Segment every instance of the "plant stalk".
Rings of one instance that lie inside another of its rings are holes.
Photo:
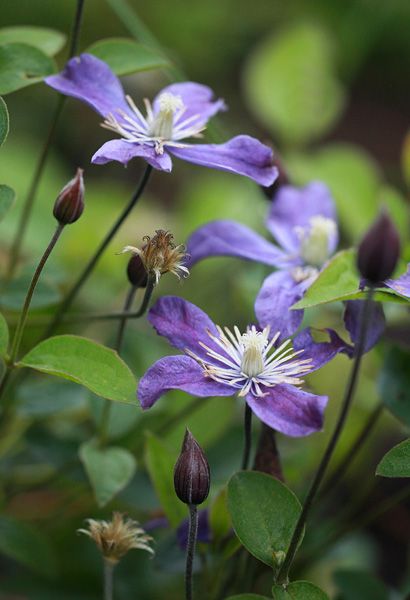
[[[247,470],[249,465],[250,453],[251,449],[252,423],[252,411],[249,405],[245,401],[244,420],[244,443],[241,470]]]
[[[113,577],[114,565],[110,562],[104,558],[103,578],[104,592],[104,600],[113,600]]]
[[[190,504],[189,507],[189,528],[186,560],[185,581],[185,596],[186,600],[193,600],[193,584],[192,579],[193,563],[197,536],[198,524],[198,514],[196,505]]]

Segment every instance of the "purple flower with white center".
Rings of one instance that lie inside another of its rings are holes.
[[[191,82],[172,84],[161,91],[152,103],[145,99],[145,116],[130,97],[125,95],[120,81],[105,62],[89,54],[83,54],[70,60],[60,74],[46,77],[46,83],[61,93],[84,101],[103,117],[103,127],[117,134],[121,137],[107,142],[92,156],[92,163],[103,164],[113,160],[126,164],[134,157],[143,157],[153,168],[170,172],[172,168],[171,154],[186,161],[203,166],[247,176],[263,186],[270,186],[276,179],[279,173],[273,163],[272,150],[257,140],[247,135],[239,135],[223,144],[187,144],[185,139],[201,137],[209,119],[221,110],[227,110],[222,99],[213,100],[213,91],[206,86]]]
[[[302,188],[286,185],[280,188],[271,204],[266,223],[268,229],[280,246],[275,245],[243,225],[232,221],[215,221],[202,226],[192,234],[187,244],[187,252],[190,257],[189,268],[199,261],[212,256],[233,256],[266,264],[278,269],[265,279],[256,299],[255,310],[259,322],[262,327],[272,324],[289,310],[303,295],[335,252],[338,244],[338,227],[335,206],[328,188],[322,182],[313,182]],[[396,280],[388,279],[384,284],[410,299],[410,265],[407,273]],[[288,328],[282,329],[282,334],[287,335],[299,326],[303,318],[303,310],[292,310],[289,315]],[[382,329],[382,323],[378,321],[372,324],[377,329]],[[382,312],[378,309],[375,315],[381,317]],[[352,310],[351,319],[358,310]]]
[[[271,427],[290,436],[305,436],[321,429],[327,397],[314,395],[300,389],[305,375],[323,366],[339,352],[346,350],[346,345],[334,332],[330,332],[330,342],[315,343],[308,330],[303,331],[294,338],[293,343],[288,339],[279,342],[282,323],[288,322],[278,320],[275,328],[250,326],[243,333],[236,327],[232,329],[219,327],[198,307],[178,297],[168,296],[159,299],[149,312],[148,319],[159,335],[164,336],[175,347],[184,351],[185,355],[169,356],[162,358],[149,368],[139,382],[138,397],[143,409],[148,409],[164,394],[170,390],[178,389],[198,397],[239,395],[243,397],[256,416]]]

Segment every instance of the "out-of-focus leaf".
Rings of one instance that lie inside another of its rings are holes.
[[[359,276],[356,265],[356,257],[354,249],[338,252],[329,262],[305,293],[302,299],[293,306],[292,309],[303,309],[331,302],[353,299],[363,299],[367,296],[367,291],[358,291],[359,287]],[[409,304],[409,300],[389,288],[379,288],[376,292],[374,299],[381,302],[396,302],[405,304]]]
[[[217,543],[225,538],[231,529],[233,527],[227,505],[227,489],[223,488],[212,502],[209,512],[209,522],[212,534],[212,539]]]
[[[9,131],[9,116],[7,106],[3,98],[0,97],[0,147],[4,143],[8,135]]]
[[[37,48],[49,56],[53,56],[62,49],[65,43],[66,37],[63,33],[49,28],[33,26],[13,26],[0,28],[0,45],[12,43],[23,43]]]
[[[47,539],[37,531],[26,524],[10,517],[0,516],[0,552],[25,566],[30,569],[46,577],[53,577],[56,572],[56,565],[55,554],[51,548]]]
[[[4,357],[6,355],[8,347],[9,337],[9,332],[7,323],[5,319],[1,313],[0,315],[0,357]]]
[[[173,472],[177,457],[172,455],[155,435],[149,434],[146,441],[145,452],[145,459],[147,468],[151,479],[162,507],[170,523],[173,527],[177,527],[187,516],[186,506],[178,499],[175,493],[173,482]]]
[[[336,78],[334,64],[332,58],[332,41],[330,35],[319,27],[309,24],[297,24],[284,31],[276,32],[256,50],[249,60],[245,74],[245,89],[249,104],[258,118],[284,141],[293,144],[305,144],[321,136],[330,130],[340,115],[344,104],[344,92]]]
[[[401,239],[405,240],[409,238],[410,224],[410,216],[406,199],[398,190],[391,186],[387,185],[383,185],[380,189],[379,196],[380,205],[387,207],[390,215],[392,218],[399,232]]]
[[[36,47],[21,43],[12,43],[0,45],[0,94],[4,95],[36,83],[40,81],[55,71],[55,64],[53,60]]]
[[[19,311],[22,307],[32,277],[27,273],[9,282],[6,287],[2,291],[0,298],[0,305],[4,308],[14,311]],[[44,280],[40,280],[37,285],[31,304],[31,309],[39,309],[54,305],[59,301],[61,296],[59,290],[49,282]]]
[[[136,462],[134,457],[127,449],[112,446],[108,447],[99,447],[97,441],[93,440],[82,445],[79,452],[80,458],[86,471],[95,494],[97,503],[100,507],[104,506],[128,484],[134,475],[136,468]]]
[[[356,242],[373,220],[379,208],[379,195],[380,177],[375,163],[365,151],[351,144],[338,143],[325,146],[315,153],[311,151],[307,154],[289,155],[285,157],[285,164],[295,184],[304,185],[313,180],[321,180],[328,185],[335,199],[340,223],[345,234]]]
[[[131,430],[142,416],[142,412],[134,405],[119,403],[115,403],[111,405],[109,422],[107,428],[107,437],[111,440],[122,436]],[[103,414],[105,401],[101,398],[88,392],[88,404],[95,423],[98,426],[101,420]]]
[[[410,477],[410,439],[407,439],[391,449],[382,459],[378,465],[376,471],[376,475],[392,478],[405,478]]]
[[[340,600],[362,600],[366,599],[377,600],[389,600],[389,593],[383,582],[379,580],[372,574],[364,571],[354,570],[341,570],[336,571],[333,576],[337,587],[340,593]]]
[[[124,38],[107,38],[109,39],[100,40],[89,47],[86,51],[106,62],[117,75],[124,75],[132,73],[150,70],[169,66],[169,62],[159,55],[150,49],[130,39]]]
[[[98,395],[113,401],[136,404],[136,384],[134,376],[126,364],[113,350],[86,338],[72,335],[62,335],[47,339],[36,346],[20,360],[17,366],[30,368],[79,383]]]
[[[277,568],[287,549],[297,520],[299,516],[301,507],[299,502],[295,495],[282,483],[270,476],[262,473],[249,471],[236,473],[230,480],[228,486],[228,507],[235,532],[241,542],[252,555],[273,568]]]
[[[410,189],[410,130],[406,135],[403,143],[401,159],[403,175],[405,182]]]
[[[380,374],[379,384],[380,396],[385,406],[399,419],[408,426],[410,426],[410,372],[409,368],[410,362],[410,352],[401,348],[393,347],[387,352],[382,370]]]
[[[42,418],[57,415],[62,412],[80,410],[86,408],[86,402],[88,391],[72,382],[59,379],[41,377],[24,383],[16,391],[18,402],[17,410],[19,415],[27,417]]]
[[[15,199],[15,193],[13,189],[6,185],[0,184],[0,221],[3,219],[13,204]],[[0,128],[1,130],[1,123]]]
[[[274,600],[329,600],[328,596],[318,587],[311,583],[306,581],[296,581],[290,583],[288,586],[274,585],[272,592]]]
[[[263,596],[256,594],[238,594],[240,595],[231,596],[226,600],[268,600],[267,596]]]

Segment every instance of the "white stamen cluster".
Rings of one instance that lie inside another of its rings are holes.
[[[300,255],[307,265],[318,268],[322,267],[328,258],[330,253],[329,244],[330,238],[336,234],[337,226],[334,220],[324,217],[321,215],[317,215],[310,218],[309,223],[309,229],[296,226],[295,231],[299,238],[301,243],[300,248]]]
[[[260,387],[272,387],[279,384],[301,385],[304,381],[299,377],[306,373],[310,367],[311,359],[299,360],[293,360],[304,351],[294,351],[289,338],[276,348],[274,346],[280,335],[280,331],[276,333],[269,342],[270,327],[266,327],[262,331],[258,331],[255,326],[249,327],[243,335],[235,325],[233,332],[226,327],[223,329],[217,325],[218,336],[208,332],[209,337],[223,352],[219,352],[202,343],[201,344],[206,350],[209,357],[213,360],[211,364],[188,350],[188,353],[203,366],[204,374],[216,381],[227,384],[239,389],[239,396],[244,396],[249,393],[261,397],[267,394]]]
[[[123,110],[117,109],[117,115],[110,113],[102,123],[102,127],[118,133],[124,140],[132,143],[147,144],[154,146],[156,153],[160,155],[163,154],[165,145],[176,147],[184,147],[180,140],[191,137],[201,137],[201,133],[205,128],[201,119],[200,115],[192,115],[186,119],[182,118],[186,109],[181,97],[165,92],[158,99],[159,110],[155,115],[149,99],[145,99],[146,117],[142,114],[130,96],[125,96],[133,115],[132,117]]]

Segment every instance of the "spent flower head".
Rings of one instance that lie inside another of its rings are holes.
[[[122,252],[131,252],[136,256],[140,257],[142,264],[148,275],[155,278],[155,284],[158,284],[160,277],[164,274],[169,272],[174,274],[179,278],[189,276],[189,269],[183,264],[186,260],[185,245],[175,245],[173,242],[174,237],[171,232],[163,230],[156,230],[154,237],[146,236],[142,240],[146,243],[140,248],[132,246],[126,246]]]
[[[146,534],[145,530],[139,526],[138,522],[125,517],[121,512],[114,512],[111,521],[87,519],[88,528],[84,529],[79,529],[78,532],[86,535],[92,539],[99,549],[105,560],[114,564],[118,563],[125,554],[132,549],[140,549],[155,554],[149,543],[154,539]]]

